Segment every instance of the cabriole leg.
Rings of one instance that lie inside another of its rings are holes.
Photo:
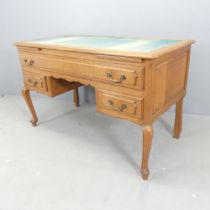
[[[179,138],[180,136],[180,135],[182,128],[182,120],[183,104],[183,97],[181,100],[176,103],[176,112],[175,117],[174,132],[173,130],[174,134],[174,138]]]
[[[32,115],[32,121],[31,119],[32,126],[36,126],[37,124],[38,119],[33,105],[30,94],[29,90],[27,90],[23,89],[22,91],[22,95]]]
[[[152,125],[144,125],[143,128],[143,142],[142,159],[141,170],[142,178],[146,180],[147,178],[148,180],[149,172],[148,163],[150,151],[152,142],[153,134],[153,130]]]

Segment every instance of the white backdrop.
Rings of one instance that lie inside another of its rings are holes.
[[[158,0],[129,0],[87,0],[33,0],[8,0],[6,1],[0,0],[0,95],[15,94],[19,94],[22,87],[22,78],[18,55],[13,43],[18,41],[57,35],[72,34],[107,35],[115,36],[142,37],[185,38],[195,39],[197,42],[194,46],[193,44],[188,87],[188,94],[185,101],[185,112],[190,113],[210,115],[210,44],[209,40],[210,36],[210,14],[209,10],[210,4],[208,0],[178,0],[174,1]],[[88,91],[87,95],[92,99],[92,91]]]

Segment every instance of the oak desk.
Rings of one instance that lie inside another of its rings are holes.
[[[131,121],[143,126],[143,145],[141,171],[143,179],[147,179],[149,174],[148,162],[153,133],[152,124],[156,119],[172,105],[176,103],[176,113],[174,129],[174,137],[179,138],[182,126],[182,111],[183,99],[186,93],[186,88],[190,55],[190,50],[193,40],[155,40],[131,38],[97,37],[89,36],[63,36],[38,40],[21,42],[15,43],[20,53],[20,60],[22,65],[25,88],[22,90],[22,94],[27,104],[32,115],[32,125],[35,126],[38,120],[30,95],[30,90],[53,97],[73,89],[73,93],[75,106],[79,106],[78,88],[82,85],[90,85],[95,87],[96,95],[96,110],[109,115]]]

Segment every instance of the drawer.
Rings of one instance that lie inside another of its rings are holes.
[[[86,79],[104,82],[119,86],[123,86],[131,88],[139,89],[143,89],[144,83],[144,66],[135,67],[131,67],[113,64],[112,66],[101,63],[97,63],[93,61],[82,59],[84,60],[72,59],[57,59],[50,56],[44,55],[40,56],[40,55],[21,53],[21,62],[23,67],[32,68],[37,68],[46,69],[49,71],[63,74],[67,75],[80,77]]]
[[[79,87],[83,84],[81,84],[77,82],[69,82],[63,79],[58,79],[51,77],[46,76],[35,73],[25,71],[24,74],[24,79],[25,87],[30,90],[33,90],[40,93],[44,93],[46,95],[53,97],[61,94]]]
[[[138,98],[125,95],[117,93],[104,90],[96,90],[96,103],[97,111],[101,112],[117,117],[130,120],[136,122],[140,122],[143,118],[143,98]]]
[[[34,90],[38,92],[45,93],[47,92],[47,86],[46,77],[38,74],[26,72],[24,74],[24,81],[26,88],[28,88],[30,90]]]

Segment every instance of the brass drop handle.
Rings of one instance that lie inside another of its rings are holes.
[[[33,82],[31,79],[28,79],[28,81],[29,85],[33,87],[37,86],[38,82],[36,81]]]
[[[34,60],[30,60],[29,64],[28,61],[28,59],[24,58],[24,62],[29,65],[32,66],[34,64]]]
[[[34,63],[34,61],[32,59],[29,64],[31,67]]]
[[[108,104],[116,111],[123,112],[127,107],[127,105],[126,104],[122,104],[121,107],[116,107],[113,102],[112,100],[108,100]]]
[[[126,76],[125,75],[121,75],[119,80],[116,80],[112,78],[112,73],[111,72],[107,72],[107,79],[108,77],[110,81],[114,83],[120,83],[125,80],[126,80]]]

